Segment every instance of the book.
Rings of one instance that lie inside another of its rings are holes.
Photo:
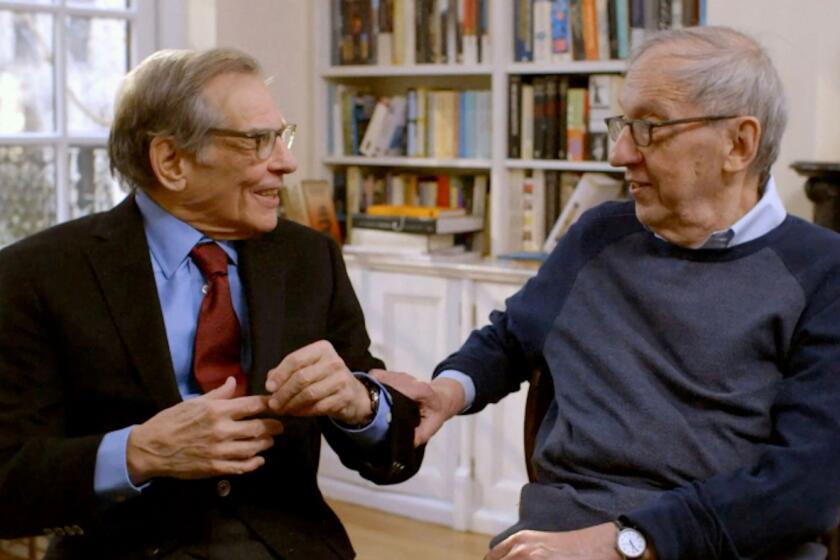
[[[300,181],[299,188],[302,193],[309,227],[331,236],[337,243],[341,244],[342,238],[334,204],[332,184],[325,180],[305,180]]]
[[[584,173],[581,177],[572,194],[556,221],[543,246],[543,251],[550,254],[561,238],[585,211],[609,200],[617,198],[622,190],[623,182],[608,175],[599,173]]]
[[[551,8],[551,61],[556,63],[561,62],[567,62],[571,60],[571,41],[569,25],[569,7],[568,0],[553,0]]]
[[[461,208],[439,207],[432,207],[401,205],[376,204],[367,208],[367,214],[381,216],[400,216],[420,218],[436,218],[462,216],[466,214],[465,209]]]
[[[451,233],[465,233],[483,230],[483,217],[470,215],[438,218],[417,218],[401,216],[384,216],[365,214],[353,214],[351,218],[352,227],[362,229],[374,229],[412,233],[440,234]]]
[[[516,159],[521,158],[521,132],[522,120],[520,114],[520,100],[522,89],[522,78],[520,75],[512,74],[508,76],[508,86],[509,90],[508,97],[508,157]]]

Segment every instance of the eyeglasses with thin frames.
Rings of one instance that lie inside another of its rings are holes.
[[[615,142],[619,137],[625,127],[629,126],[633,140],[638,147],[645,147],[650,146],[652,142],[653,130],[656,128],[696,122],[710,122],[734,118],[738,115],[712,115],[662,121],[657,122],[644,119],[627,119],[622,116],[614,116],[605,119],[607,126],[610,139]]]
[[[274,149],[275,143],[278,136],[287,149],[291,149],[294,141],[297,125],[295,124],[285,124],[279,129],[260,129],[248,131],[244,131],[222,128],[212,128],[208,130],[208,134],[218,136],[250,139],[254,141],[255,152],[258,159],[262,161],[269,158]]]

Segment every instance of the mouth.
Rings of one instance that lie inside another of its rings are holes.
[[[651,183],[637,180],[630,179],[626,179],[627,181],[629,193],[632,195],[640,191],[645,188],[652,187]]]
[[[267,207],[275,208],[279,203],[279,196],[280,188],[268,188],[259,190],[253,192],[259,202]]]

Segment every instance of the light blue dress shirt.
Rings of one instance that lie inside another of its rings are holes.
[[[150,255],[178,390],[184,401],[202,394],[192,374],[193,346],[205,281],[201,272],[189,256],[191,249],[200,241],[211,241],[199,231],[171,215],[141,191],[136,192],[136,201],[144,220],[144,228],[150,251]],[[128,476],[126,461],[126,448],[129,435],[134,426],[106,433],[98,449],[94,480],[95,491],[100,498],[118,499],[137,494],[144,488],[133,485]],[[229,256],[228,277],[234,309],[240,324],[242,336],[242,370],[248,372],[251,364],[250,333],[247,307],[238,270],[238,254],[232,242],[216,241]],[[362,445],[371,445],[383,439],[389,426],[391,405],[390,395],[380,386],[380,402],[377,414],[370,424],[358,429],[342,429]]]
[[[699,249],[724,249],[736,246],[751,241],[768,233],[780,225],[785,220],[787,213],[777,191],[774,178],[770,176],[762,196],[753,208],[728,229],[714,232],[710,236]],[[455,370],[444,370],[438,377],[453,379],[461,384],[465,393],[465,405],[462,412],[467,411],[471,406],[475,397],[475,386],[473,380],[462,372]]]

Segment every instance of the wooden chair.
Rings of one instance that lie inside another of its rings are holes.
[[[554,394],[553,382],[550,375],[541,368],[537,368],[531,375],[525,408],[524,429],[524,449],[527,474],[530,482],[536,482],[536,473],[532,461],[537,433],[541,423],[548,409]],[[832,531],[819,539],[829,550],[827,560],[840,560],[840,525]]]

